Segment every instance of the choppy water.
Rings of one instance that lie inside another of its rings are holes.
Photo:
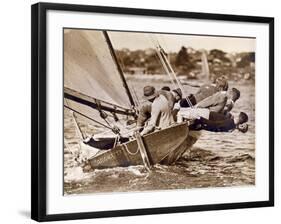
[[[101,170],[96,170],[86,173],[83,172],[79,162],[76,161],[79,150],[79,137],[76,132],[69,112],[65,110],[65,137],[67,141],[67,147],[64,148],[64,186],[65,194],[73,194],[103,192],[118,192],[159,190],[213,187],[232,186],[251,185],[255,184],[255,91],[254,84],[246,82],[242,84],[234,83],[230,83],[230,88],[235,87],[241,91],[241,97],[237,102],[233,111],[234,116],[241,111],[246,112],[249,116],[249,131],[245,134],[235,131],[231,133],[215,133],[203,131],[201,136],[197,143],[172,166],[156,165],[151,172],[147,173],[143,166],[138,166],[123,168],[117,168]],[[131,79],[128,84],[134,87],[138,95],[141,95],[142,87],[149,84],[153,84],[157,89],[168,84],[157,80],[142,79],[141,81],[136,79]],[[95,127],[85,122],[81,122],[82,128],[89,133],[95,132]],[[188,92],[193,92],[197,89],[185,86]],[[97,151],[88,151],[84,154],[95,154]]]

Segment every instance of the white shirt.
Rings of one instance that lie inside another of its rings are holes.
[[[191,120],[198,119],[201,117],[206,118],[204,119],[209,119],[210,111],[209,109],[205,108],[180,108],[180,109],[177,116],[178,116],[177,121],[180,122],[184,119],[183,118]]]

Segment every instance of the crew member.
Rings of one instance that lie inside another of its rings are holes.
[[[145,86],[143,89],[143,100],[139,108],[139,112],[137,122],[137,130],[139,130],[144,126],[146,121],[151,117],[151,106],[153,101],[156,97],[158,95],[156,92],[155,87],[151,86]]]
[[[143,135],[154,131],[156,128],[163,129],[168,127],[175,123],[172,112],[173,108],[173,106],[171,102],[177,102],[181,99],[182,95],[182,93],[180,89],[175,89],[169,92],[165,90],[165,95],[160,93],[158,95],[154,100],[152,104],[151,105],[151,118],[148,122],[147,126],[145,127],[141,133],[141,135]]]
[[[191,119],[195,121],[193,125],[191,127],[192,130],[205,130],[215,132],[227,132],[232,131],[236,129],[244,133],[248,131],[248,125],[245,123],[248,121],[248,117],[246,113],[242,112],[241,111],[237,118],[232,117],[230,118],[226,116],[222,113],[214,112],[206,108],[184,108],[179,111],[178,116],[178,121],[182,121],[182,119]]]
[[[200,87],[200,88],[197,93],[193,94],[190,94],[188,97],[189,101],[193,104],[191,105],[195,105],[206,98],[220,91],[227,91],[228,89],[228,84],[227,80],[225,76],[223,76],[218,78],[217,77],[215,84],[206,84]],[[180,102],[180,107],[190,107],[190,106],[186,99],[184,97]]]
[[[236,102],[240,97],[240,91],[238,89],[234,88],[232,88],[231,92],[231,96],[229,97],[225,106],[223,110],[223,114],[228,117],[231,118],[232,116],[233,115],[229,112],[233,109],[234,105]]]

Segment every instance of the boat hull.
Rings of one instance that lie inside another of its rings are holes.
[[[169,164],[173,162],[177,159],[192,145],[191,140],[189,136],[189,129],[187,123],[181,123],[163,130],[157,131],[144,136],[143,135],[143,140],[147,153],[149,159],[151,164],[156,164],[161,162],[162,160],[164,164]],[[89,160],[90,165],[94,169],[100,169],[116,167],[125,167],[135,165],[142,165],[143,162],[138,146],[136,139],[122,144],[121,144],[112,149],[90,159]]]
[[[199,138],[201,134],[201,132],[199,131],[189,131],[188,137],[185,140],[180,146],[181,147],[176,148],[175,150],[170,152],[160,163],[165,165],[169,165],[175,162],[188,150],[196,143]]]

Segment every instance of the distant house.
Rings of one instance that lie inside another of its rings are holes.
[[[128,69],[127,67],[127,71],[129,74],[136,75],[142,75],[147,73],[147,71],[145,67],[129,67]]]

